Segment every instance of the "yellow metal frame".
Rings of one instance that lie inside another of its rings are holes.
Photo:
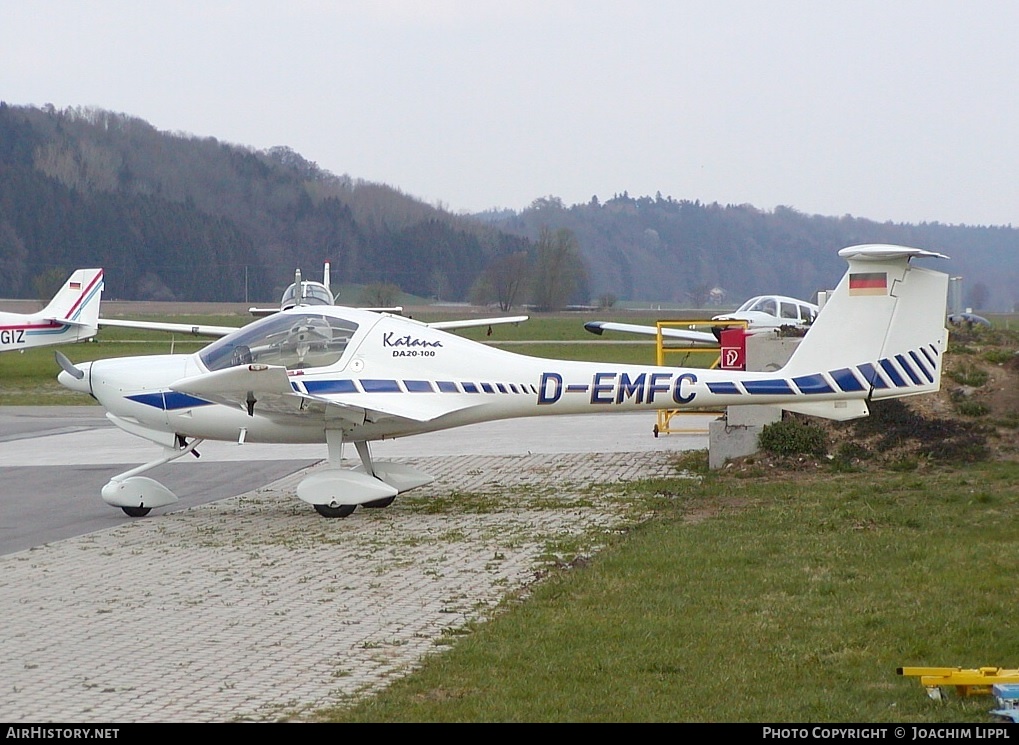
[[[935,698],[940,697],[940,688],[953,686],[959,696],[982,695],[991,695],[993,684],[1000,683],[1019,684],[1019,669],[1008,669],[997,667],[982,667],[974,669],[939,667],[905,667],[897,669],[898,675],[919,677],[921,683],[927,690],[928,694]]]
[[[735,320],[725,321],[709,320],[677,321],[656,321],[656,361],[659,366],[666,366],[666,355],[675,353],[690,354],[712,354],[716,356],[707,369],[716,369],[720,361],[720,350],[690,345],[666,346],[663,328],[693,328],[697,326],[712,327],[726,327],[737,326],[746,329],[749,324],[744,320]],[[685,410],[660,409],[657,412],[657,422],[654,429],[655,435],[675,433],[695,433],[702,432],[703,428],[688,427],[684,428],[671,426],[673,418],[698,414],[722,414],[725,410],[717,409]]]

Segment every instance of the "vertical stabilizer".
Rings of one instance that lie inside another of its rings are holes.
[[[811,375],[822,370],[818,385],[832,385],[845,392],[868,391],[871,398],[891,398],[937,391],[940,387],[942,364],[948,333],[945,326],[948,284],[948,274],[909,265],[911,259],[925,257],[948,258],[941,254],[902,246],[874,244],[848,247],[838,253],[849,262],[848,271],[831,295],[784,370],[788,375]]]
[[[97,331],[101,296],[103,288],[103,270],[98,268],[77,269],[66,281],[47,306],[34,317],[59,324],[68,324],[80,328],[76,338],[86,338],[94,335]]]

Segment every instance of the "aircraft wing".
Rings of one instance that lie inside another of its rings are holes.
[[[327,396],[304,393],[296,382],[301,377],[288,375],[285,367],[269,365],[252,364],[228,368],[178,380],[169,386],[171,390],[195,396],[208,401],[244,409],[250,406],[252,411],[273,419],[312,415],[334,415],[357,424],[384,419],[401,419],[417,422],[426,422],[461,409],[469,408],[475,404],[458,404],[452,407],[446,397],[362,393],[351,396],[336,394]]]
[[[264,308],[254,307],[250,307],[248,310],[251,315],[258,317],[263,317],[277,313],[281,310],[279,307]]]
[[[195,335],[200,336],[221,337],[238,330],[239,327],[219,326],[210,325],[136,321],[130,320],[99,318],[98,323],[100,327],[104,326],[154,330]]]
[[[714,347],[719,347],[719,340],[711,333],[671,327],[663,327],[661,331],[664,339],[682,341],[695,345]],[[604,331],[612,331],[657,336],[658,332],[657,327],[633,324],[610,322],[592,321],[585,324],[585,329],[594,334],[602,335]]]
[[[221,337],[237,331],[239,327],[139,321],[120,319],[110,319],[100,318],[98,322],[99,326],[130,328],[188,334],[198,336]],[[528,316],[514,316],[510,317],[472,319],[437,322],[426,324],[431,327],[446,330],[451,329],[509,323],[516,323],[528,320]],[[278,308],[274,309],[249,308],[252,315],[270,315],[280,312]],[[402,306],[391,308],[364,308],[377,312],[402,312]]]
[[[450,321],[444,321],[428,323],[428,327],[444,330],[500,324],[511,323],[518,323],[528,320],[529,316],[499,317],[493,318],[469,319]]]
[[[315,396],[310,397],[333,407],[339,407],[346,412],[362,412],[362,421],[376,422],[385,419],[406,420],[414,422],[428,422],[448,414],[473,407],[476,404],[458,404],[453,406],[441,397],[426,396],[413,397],[409,394],[359,394],[355,396],[336,395],[327,399],[323,397]]]
[[[306,416],[315,413],[321,414],[326,410],[324,405],[315,403],[309,398],[297,392],[291,383],[285,367],[259,364],[251,364],[227,368],[181,379],[169,385],[169,389],[216,403],[257,413],[273,419],[285,421],[295,416]],[[347,418],[356,419],[355,415]]]
[[[363,310],[380,313],[389,313],[395,315],[403,315],[404,306],[378,307],[366,307],[358,306],[358,310]],[[255,307],[249,307],[249,313],[257,317],[263,317],[277,313],[281,311],[280,307],[263,308]]]

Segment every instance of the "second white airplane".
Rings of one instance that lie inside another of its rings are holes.
[[[805,328],[812,324],[819,310],[817,305],[791,297],[776,295],[764,295],[750,298],[734,311],[713,316],[711,321],[741,321],[745,323],[747,333],[757,333],[776,330],[786,326]],[[604,331],[644,334],[656,336],[660,333],[664,339],[681,341],[693,346],[714,348],[720,346],[720,338],[715,332],[699,331],[692,328],[681,328],[676,325],[659,327],[619,322],[591,321],[585,324],[585,329],[597,335],[602,335]]]
[[[84,341],[96,335],[103,284],[103,270],[98,268],[75,270],[66,280],[45,308],[35,313],[0,312],[0,351],[24,350],[31,348]]]
[[[139,474],[192,452],[204,439],[270,443],[325,443],[328,466],[314,471],[299,484],[296,495],[327,517],[346,517],[359,505],[384,508],[397,494],[432,481],[431,476],[406,464],[374,461],[369,442],[504,418],[629,410],[712,408],[749,404],[776,404],[785,409],[835,419],[866,416],[868,400],[916,395],[939,390],[947,335],[945,321],[948,275],[911,265],[911,259],[943,255],[915,248],[868,244],[841,250],[849,269],[784,369],[767,373],[553,360],[523,356],[475,342],[408,318],[335,306],[299,307],[269,316],[227,335],[194,354],[108,359],[74,365],[62,358],[61,384],[96,397],[117,427],[163,446],[162,456],[112,478],[102,491],[104,501],[138,517],[178,499],[166,486]],[[340,467],[342,443],[354,442],[361,464],[353,469]]]

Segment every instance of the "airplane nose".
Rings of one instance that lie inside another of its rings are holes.
[[[58,382],[67,388],[71,390],[92,395],[91,380],[91,370],[92,362],[84,362],[73,366],[76,370],[82,373],[80,376],[65,369],[60,372],[57,377]]]

